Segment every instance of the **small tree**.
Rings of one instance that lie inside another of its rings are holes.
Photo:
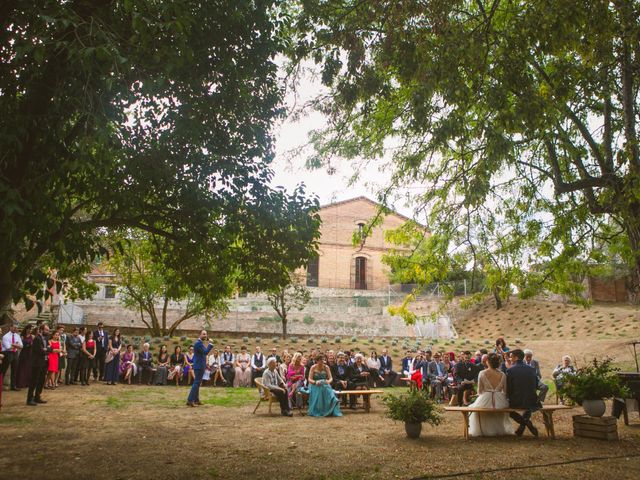
[[[141,232],[137,232],[116,251],[107,262],[109,269],[118,276],[121,291],[120,300],[129,309],[140,312],[140,318],[154,336],[173,335],[178,327],[186,320],[203,315],[207,320],[212,315],[226,311],[227,307],[222,295],[230,295],[232,291],[232,284],[218,285],[214,288],[193,290],[183,279],[183,275],[175,269],[167,268],[162,256],[169,254],[170,249],[166,239]],[[184,307],[179,316],[169,322],[168,315],[168,308],[171,302],[180,302]],[[203,285],[206,279],[202,279]]]
[[[287,331],[288,313],[293,309],[301,311],[310,300],[310,292],[303,283],[301,278],[298,274],[290,273],[289,280],[285,285],[271,290],[267,292],[267,297],[271,305],[281,320],[282,324],[282,332],[283,338],[287,338]]]

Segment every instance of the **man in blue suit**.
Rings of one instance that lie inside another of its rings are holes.
[[[192,366],[195,376],[187,401],[187,406],[193,407],[201,404],[199,397],[199,390],[206,365],[206,357],[213,347],[210,341],[208,341],[206,330],[202,330],[198,339],[193,345],[194,349],[193,366]],[[207,341],[208,345],[205,347],[204,342]]]
[[[541,406],[539,402],[537,392],[538,380],[535,369],[529,366],[524,363],[524,352],[519,349],[511,351],[512,361],[516,361],[507,371],[507,389],[510,407],[526,410],[523,415],[513,412],[510,414],[511,418],[520,424],[515,433],[520,437],[527,427],[534,436],[538,437],[538,430],[533,425],[530,419],[533,411],[539,410]]]

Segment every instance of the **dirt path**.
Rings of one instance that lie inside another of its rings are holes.
[[[628,428],[619,422],[620,442],[604,442],[573,438],[571,431],[571,411],[557,414],[557,440],[525,438],[477,439],[466,442],[461,439],[461,421],[458,415],[448,415],[444,424],[437,428],[425,427],[420,441],[405,439],[403,427],[383,417],[379,400],[374,400],[374,413],[347,412],[342,418],[315,419],[296,415],[293,419],[267,415],[265,405],[253,416],[255,391],[238,392],[232,395],[222,389],[203,389],[203,399],[210,404],[194,409],[182,407],[187,388],[92,385],[88,388],[66,386],[47,394],[48,404],[31,408],[24,406],[24,393],[5,392],[0,421],[3,454],[0,458],[0,478],[79,479],[227,479],[295,478],[300,479],[413,478],[422,476],[532,465],[594,457],[628,456],[620,459],[593,461],[553,467],[508,471],[476,476],[464,475],[458,478],[541,478],[574,479],[609,478],[622,479],[640,478],[640,420]]]

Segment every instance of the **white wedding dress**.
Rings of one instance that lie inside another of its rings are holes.
[[[469,419],[469,435],[475,437],[488,436],[514,435],[514,426],[511,421],[508,413],[471,413]],[[500,380],[496,387],[492,386],[485,374],[486,370],[480,372],[478,379],[478,397],[469,407],[494,409],[509,408],[509,402],[506,393],[506,375],[499,371],[500,375]]]

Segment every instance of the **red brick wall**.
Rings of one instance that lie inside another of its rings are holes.
[[[628,294],[625,283],[626,278],[600,277],[589,277],[589,283],[590,293],[592,301],[615,302],[628,302]]]

